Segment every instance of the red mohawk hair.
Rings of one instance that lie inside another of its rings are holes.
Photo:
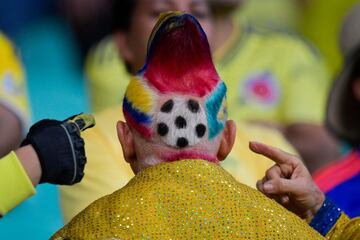
[[[143,75],[160,93],[172,93],[187,94],[195,96],[202,97],[206,95],[213,90],[220,79],[213,64],[209,45],[205,34],[199,23],[194,17],[189,14],[170,13],[169,17],[165,16],[163,21],[158,24],[151,36],[147,59],[145,66],[139,73]]]

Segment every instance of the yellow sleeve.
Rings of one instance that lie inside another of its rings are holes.
[[[64,217],[66,223],[70,220],[78,213],[91,203],[97,199],[113,192],[124,186],[134,175],[128,163],[124,160],[122,150],[117,136],[116,125],[117,121],[124,119],[122,115],[122,107],[113,107],[95,115],[97,123],[95,127],[84,132],[82,135],[85,142],[85,149],[87,158],[87,162],[85,166],[85,175],[81,182],[73,186],[60,186],[61,203]]]
[[[308,43],[295,38],[289,42],[288,45],[287,57],[284,56],[284,61],[288,62],[285,64],[287,73],[283,91],[284,97],[282,108],[282,122],[289,124],[297,122],[314,123],[322,123],[325,111],[325,107],[330,80],[324,61],[314,48]]]
[[[85,72],[89,83],[92,111],[98,112],[111,106],[115,106],[121,104],[123,95],[124,95],[130,77],[127,71],[124,63],[120,57],[113,38],[110,36],[101,41],[101,42],[92,49],[86,59],[85,68]]]
[[[0,104],[4,106],[13,112],[17,116],[19,120],[22,125],[22,129],[24,132],[27,130],[30,119],[30,114],[25,81],[24,75],[21,63],[16,55],[15,49],[10,41],[0,32],[0,97]]]
[[[5,214],[30,196],[35,194],[35,189],[32,184],[21,164],[15,153],[11,152],[6,156],[0,159],[0,216]]]
[[[351,240],[360,239],[360,217],[349,219],[343,212],[338,220],[331,230],[327,233],[325,237],[328,239],[335,240]]]

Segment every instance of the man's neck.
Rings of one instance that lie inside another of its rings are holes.
[[[220,162],[217,158],[209,154],[198,153],[190,151],[181,151],[179,152],[163,153],[160,158],[153,157],[149,157],[137,162],[136,164],[131,164],[132,169],[134,173],[135,174],[136,174],[147,168],[154,166],[161,163],[167,163],[184,160],[202,160],[210,162],[217,164],[221,163]]]
[[[181,160],[196,159],[205,160],[214,163],[219,163],[219,160],[214,156],[210,154],[195,152],[197,151],[186,151],[184,150],[182,151],[163,153],[161,157],[162,158],[164,162],[172,162]]]

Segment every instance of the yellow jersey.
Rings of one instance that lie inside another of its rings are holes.
[[[24,132],[27,130],[30,119],[30,114],[28,101],[27,96],[26,86],[25,79],[22,66],[20,61],[17,55],[14,47],[10,41],[5,35],[0,32],[0,104],[4,106],[14,113],[18,118],[22,125],[22,129]]]
[[[227,97],[230,118],[238,120],[258,120],[286,125],[299,122],[312,123],[321,123],[324,113],[328,89],[328,75],[323,61],[317,51],[308,43],[293,34],[273,31],[265,28],[257,28],[249,24],[235,26],[232,35],[222,47],[215,52],[214,57],[217,67],[229,90]]]
[[[296,29],[301,14],[300,11],[300,4],[298,0],[265,0],[267,1],[259,0],[252,0],[248,1],[245,1],[236,9],[234,14],[236,18],[241,19],[245,17],[253,24],[261,26],[269,26],[273,28],[287,30]]]
[[[126,88],[132,75],[127,72],[125,64],[119,55],[115,42],[111,36],[109,36],[101,41],[98,45],[91,49],[86,59],[85,66],[85,72],[89,84],[91,107],[94,112],[98,112],[107,108],[110,106],[115,106],[121,104],[125,93]]]

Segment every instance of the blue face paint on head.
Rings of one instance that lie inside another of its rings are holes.
[[[128,112],[128,114],[130,114],[134,120],[136,120],[138,123],[143,124],[150,125],[151,123],[151,116],[148,115],[142,112],[135,108],[129,100],[125,97],[124,96],[123,103],[123,107],[124,111]]]
[[[220,110],[224,111],[224,113],[226,116],[226,107],[222,109],[221,107],[223,106],[223,101],[225,100],[227,88],[223,81],[221,81],[216,88],[212,94],[206,99],[205,104],[207,116],[209,131],[209,140],[213,139],[213,138],[217,135],[224,129],[225,123],[227,117],[225,116],[224,119],[219,121],[218,116]]]

